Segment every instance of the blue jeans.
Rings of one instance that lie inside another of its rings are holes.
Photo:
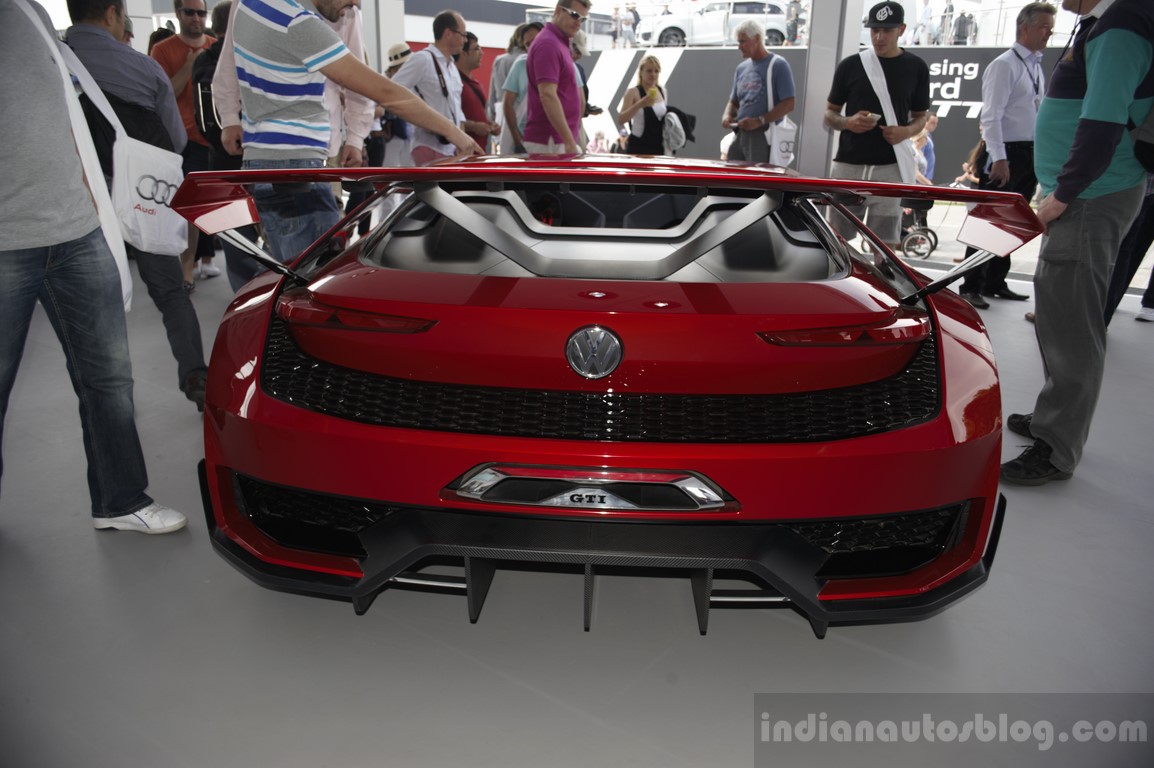
[[[339,221],[340,212],[330,184],[311,184],[299,189],[295,186],[260,183],[252,185],[252,194],[273,256],[282,263],[290,263]],[[314,168],[324,168],[324,160],[289,159],[285,160],[245,160],[243,170],[268,170]]]
[[[134,421],[133,381],[119,275],[100,228],[83,237],[53,246],[0,251],[0,434],[37,299],[41,302],[63,347],[72,384],[77,395],[88,468],[87,476],[94,517],[113,517],[130,514],[153,502],[145,492],[148,482],[143,454]]]
[[[155,254],[139,251],[126,243],[126,250],[134,257],[139,274],[162,317],[171,351],[178,364],[178,385],[182,391],[186,389],[192,374],[206,374],[207,368],[204,358],[201,330],[196,312],[189,295],[182,287],[183,275],[179,258],[172,256]]]

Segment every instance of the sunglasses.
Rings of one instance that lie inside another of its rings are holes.
[[[565,13],[569,15],[572,19],[576,20],[579,24],[584,22],[587,17],[571,9],[561,8]]]
[[[179,12],[187,16],[197,16],[203,18],[207,17],[209,11],[205,10],[201,10],[181,8]]]

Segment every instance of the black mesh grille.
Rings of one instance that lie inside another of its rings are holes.
[[[387,504],[301,491],[265,483],[237,474],[234,479],[236,496],[240,508],[266,535],[287,546],[308,550],[360,556],[365,554],[359,539],[361,532],[382,520],[398,509]]]
[[[933,337],[924,342],[904,370],[884,380],[857,386],[812,392],[775,395],[697,395],[613,394],[496,388],[411,381],[372,374],[332,365],[305,355],[294,342],[284,321],[272,320],[262,368],[262,386],[272,396],[301,407],[335,417],[381,426],[494,435],[625,442],[772,443],[818,442],[864,436],[903,428],[931,419],[939,409],[937,354]]]
[[[831,554],[856,552],[912,546],[941,546],[953,528],[961,507],[955,506],[949,508],[881,517],[792,523],[787,526],[814,545]]]
[[[817,574],[818,578],[836,579],[880,577],[907,573],[930,562],[955,545],[966,521],[965,503],[946,508],[881,517],[788,524],[790,529],[830,556]]]
[[[321,528],[355,534],[378,522],[397,508],[385,504],[301,491],[268,484],[243,476],[237,476],[237,483],[246,513],[253,519],[280,519],[312,525]]]

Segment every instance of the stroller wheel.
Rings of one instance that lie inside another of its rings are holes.
[[[938,247],[938,237],[935,231],[928,228],[922,230],[929,238],[932,244],[931,247],[931,252]]]
[[[936,237],[932,237],[926,230],[915,229],[906,234],[901,243],[901,248],[906,257],[925,259],[930,255],[936,246]]]

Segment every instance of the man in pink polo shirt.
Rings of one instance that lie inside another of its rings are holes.
[[[577,142],[580,120],[584,110],[582,90],[570,50],[570,42],[588,15],[592,3],[587,0],[559,0],[552,18],[535,40],[529,51],[527,61],[528,89],[526,126],[524,132],[524,147],[529,154],[576,154],[581,152]]]

